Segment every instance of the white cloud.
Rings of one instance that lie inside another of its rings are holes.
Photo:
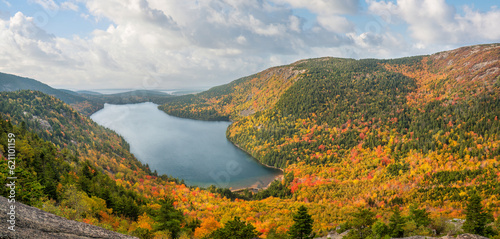
[[[46,10],[52,11],[56,11],[59,10],[59,5],[55,2],[52,0],[31,0],[35,3],[39,5]]]
[[[365,32],[360,34],[352,33],[348,33],[348,34],[354,42],[353,46],[343,53],[348,57],[355,58],[390,58],[423,54],[429,53],[427,52],[422,52],[426,49],[415,49],[408,43],[403,40],[405,38],[401,34],[386,32],[381,33],[371,32]]]
[[[10,24],[8,24],[8,32],[3,33],[10,33],[19,40],[24,39],[28,40],[35,39],[42,41],[49,41],[54,37],[48,34],[43,30],[36,26],[33,22],[33,18],[24,16],[21,12],[17,12],[14,16],[10,18]]]
[[[247,41],[245,37],[241,35],[237,37],[236,40],[238,43],[243,45],[247,43]]]
[[[340,33],[346,33],[351,32],[354,30],[355,26],[352,22],[349,21],[344,17],[339,16],[335,15],[319,15],[317,19],[318,23],[325,28],[330,31]]]
[[[326,30],[338,33],[345,33],[353,31],[355,25],[347,19],[340,15],[347,14],[354,14],[358,13],[360,7],[359,4],[359,0],[339,0],[335,1],[327,0],[312,0],[308,1],[296,0],[274,0],[274,2],[281,4],[288,4],[294,8],[302,8],[307,9],[313,13],[317,14],[317,23]]]
[[[78,5],[77,5],[73,2],[68,1],[61,3],[61,9],[66,10],[71,10],[77,12],[79,9]]]
[[[81,12],[80,17],[86,20],[88,20],[90,16],[91,15],[87,14],[82,13]]]
[[[464,9],[465,14],[460,15],[455,7],[445,2],[445,0],[399,0],[395,3],[391,2],[368,0],[369,10],[375,14],[387,16],[387,12],[391,14],[392,18],[390,18],[393,23],[397,18],[408,24],[408,29],[414,39],[428,45],[433,43],[444,44],[462,44],[478,42],[486,40],[498,40],[500,37],[500,29],[493,23],[500,22],[500,9],[492,9],[486,12],[480,12],[471,8],[466,6]]]
[[[76,64],[73,59],[69,58],[63,54],[61,47],[65,44],[58,45],[57,39],[52,35],[48,34],[43,30],[39,28],[34,24],[33,19],[19,12],[6,21],[0,20],[0,54],[0,63],[3,69],[7,69],[14,72],[25,72],[36,76],[39,72],[42,75],[57,68],[62,69]],[[55,70],[53,74],[57,73]]]
[[[302,24],[300,18],[296,17],[298,16],[289,16],[289,26],[288,26],[290,30],[295,32],[300,33],[302,30]]]

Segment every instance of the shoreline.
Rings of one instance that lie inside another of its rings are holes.
[[[250,191],[256,192],[267,189],[273,182],[277,180],[281,181],[284,179],[284,175],[282,173],[281,175],[275,176],[267,185],[263,186],[260,185],[260,182],[257,182],[248,187],[240,187],[233,189],[231,187],[230,191],[233,192],[240,192],[248,189]]]
[[[279,175],[275,176],[273,180],[270,180],[270,181],[265,187],[259,186],[259,181],[255,183],[248,187],[244,187],[233,189],[231,189],[231,192],[239,192],[243,191],[247,189],[251,191],[256,192],[267,189],[275,180],[283,181],[284,177],[284,170],[280,168],[273,166],[268,165],[261,162],[237,144],[228,139],[229,143],[230,142],[239,149],[246,153],[247,154],[254,160],[263,166],[268,167],[266,168],[276,169],[282,172]]]
[[[241,147],[237,144],[233,142],[228,139],[229,143],[230,142],[235,146],[250,156],[257,162],[262,165],[269,168],[280,170],[282,174],[284,174],[284,170],[280,168],[273,166],[272,166],[265,164],[258,160],[256,158],[246,151]]]

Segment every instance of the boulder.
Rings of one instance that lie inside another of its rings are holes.
[[[16,239],[27,238],[50,239],[69,238],[73,239],[94,238],[113,238],[120,239],[137,238],[107,230],[100,227],[80,222],[70,220],[21,203],[9,203],[6,197],[0,197],[0,238],[9,238]],[[15,212],[15,223],[13,228],[15,231],[10,230],[11,223],[9,221],[13,211]],[[15,206],[14,210],[11,210],[10,206]]]

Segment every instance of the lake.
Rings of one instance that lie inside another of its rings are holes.
[[[156,104],[150,103],[141,103],[139,104],[117,105],[105,104],[104,108],[90,116],[94,121],[103,126],[113,130],[122,136],[130,145],[131,152],[143,163],[149,165],[152,171],[156,170],[159,175],[164,174],[185,180],[186,185],[194,185],[205,187],[212,185],[219,187],[231,188],[260,187],[265,186],[283,173],[279,170],[262,165],[246,153],[238,148],[228,141],[225,134],[230,122],[224,122],[202,121],[173,117],[158,109]]]

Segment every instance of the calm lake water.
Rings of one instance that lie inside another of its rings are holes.
[[[160,174],[166,174],[185,180],[186,184],[206,187],[212,184],[221,187],[241,188],[259,185],[265,186],[281,173],[281,171],[263,166],[246,153],[236,147],[226,139],[225,133],[230,122],[213,122],[184,119],[171,116],[157,109],[157,105],[152,103],[142,103],[140,104],[117,105],[105,104],[103,109],[95,113],[91,117],[94,121],[103,126],[111,129],[123,136],[130,145],[130,150],[141,162],[149,164],[150,168]]]

